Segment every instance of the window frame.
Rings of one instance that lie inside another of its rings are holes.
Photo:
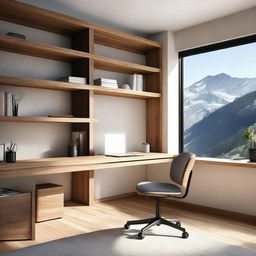
[[[203,46],[189,49],[182,51],[178,51],[179,65],[179,117],[179,151],[180,153],[184,152],[184,58],[190,56],[209,52],[228,48],[256,42],[256,34],[252,35],[238,38],[220,42]]]

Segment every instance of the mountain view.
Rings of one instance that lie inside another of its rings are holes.
[[[184,89],[184,150],[193,152],[200,156],[218,157],[229,158],[234,155],[241,156],[245,156],[246,152],[243,137],[244,130],[249,126],[256,123],[256,78],[238,78],[232,77],[224,73],[213,76],[208,76]]]

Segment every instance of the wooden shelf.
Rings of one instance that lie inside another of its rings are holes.
[[[93,54],[75,50],[60,47],[44,44],[22,39],[12,37],[4,35],[0,35],[0,50],[1,50],[32,56],[50,59],[61,61],[66,61],[70,62],[76,60],[85,58],[94,60],[94,66],[96,69],[109,70],[107,71],[126,73],[130,74],[139,73],[143,74],[152,73],[159,73],[161,69],[157,68],[124,61],[116,60],[108,57],[98,56]]]
[[[114,96],[145,99],[150,98],[157,98],[161,97],[161,93],[146,92],[142,92],[130,90],[122,89],[115,89],[104,87],[92,85],[88,85],[75,83],[71,83],[56,81],[46,80],[34,79],[20,78],[4,76],[0,76],[0,84],[3,85],[34,88],[68,91],[93,90],[96,94]]]
[[[92,87],[91,85],[93,92],[94,90],[95,94],[102,95],[117,96],[121,97],[134,98],[143,99],[156,98],[160,98],[162,94],[158,93],[149,92],[141,91],[143,92],[130,90],[123,89],[117,88],[119,89],[115,89],[99,86],[97,86],[93,85]]]
[[[139,53],[144,53],[161,47],[160,43],[132,35],[112,29],[97,25],[62,14],[40,8],[13,0],[6,0],[4,1],[0,1],[0,13],[1,19],[5,21],[27,26],[55,33],[71,36],[76,33],[90,28],[94,30],[94,37],[95,43]]]
[[[0,116],[0,122],[26,122],[45,123],[90,123],[99,121],[97,119],[87,118],[69,118],[45,117],[27,116],[17,116],[19,117],[11,116]]]
[[[83,52],[65,48],[35,42],[18,38],[13,37],[5,35],[0,35],[0,50],[2,50],[26,55],[38,57],[50,59],[61,61],[72,61],[84,58],[89,58],[90,54]]]

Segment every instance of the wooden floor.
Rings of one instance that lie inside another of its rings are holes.
[[[128,198],[118,199],[102,203],[98,203],[93,206],[82,206],[78,204],[70,202],[65,206],[64,218],[58,220],[54,220],[36,224],[36,241],[5,242],[0,242],[0,253],[54,240],[86,233],[99,230],[120,227],[128,220],[152,217],[154,213],[154,201],[140,197],[134,196]],[[185,228],[189,231],[194,231],[208,236],[213,237],[228,243],[256,250],[256,226],[240,221],[229,219],[231,218],[217,216],[207,213],[201,213],[197,211],[186,211],[178,206],[173,207],[170,203],[162,202],[162,216],[172,218],[179,218]]]

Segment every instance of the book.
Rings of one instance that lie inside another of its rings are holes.
[[[112,79],[100,78],[95,80],[94,79],[94,84],[100,86],[114,88],[118,88],[118,85],[117,80]]]
[[[86,78],[84,77],[68,76],[66,77],[60,78],[59,81],[68,82],[77,83],[81,83],[86,84]]]
[[[144,90],[143,81],[143,76],[139,74],[134,74],[130,76],[129,79],[129,84],[132,90],[138,91],[142,91]]]
[[[99,78],[95,80],[94,81],[94,82],[99,83],[104,82],[108,83],[117,84],[117,80],[113,79],[103,78]]]
[[[136,90],[139,91],[143,91],[144,87],[143,89],[144,86],[143,85],[143,76],[138,74],[136,74]]]
[[[5,116],[11,116],[13,115],[12,106],[12,97],[13,97],[12,93],[5,93]]]
[[[4,116],[5,114],[5,93],[4,92],[0,92],[0,116]]]

